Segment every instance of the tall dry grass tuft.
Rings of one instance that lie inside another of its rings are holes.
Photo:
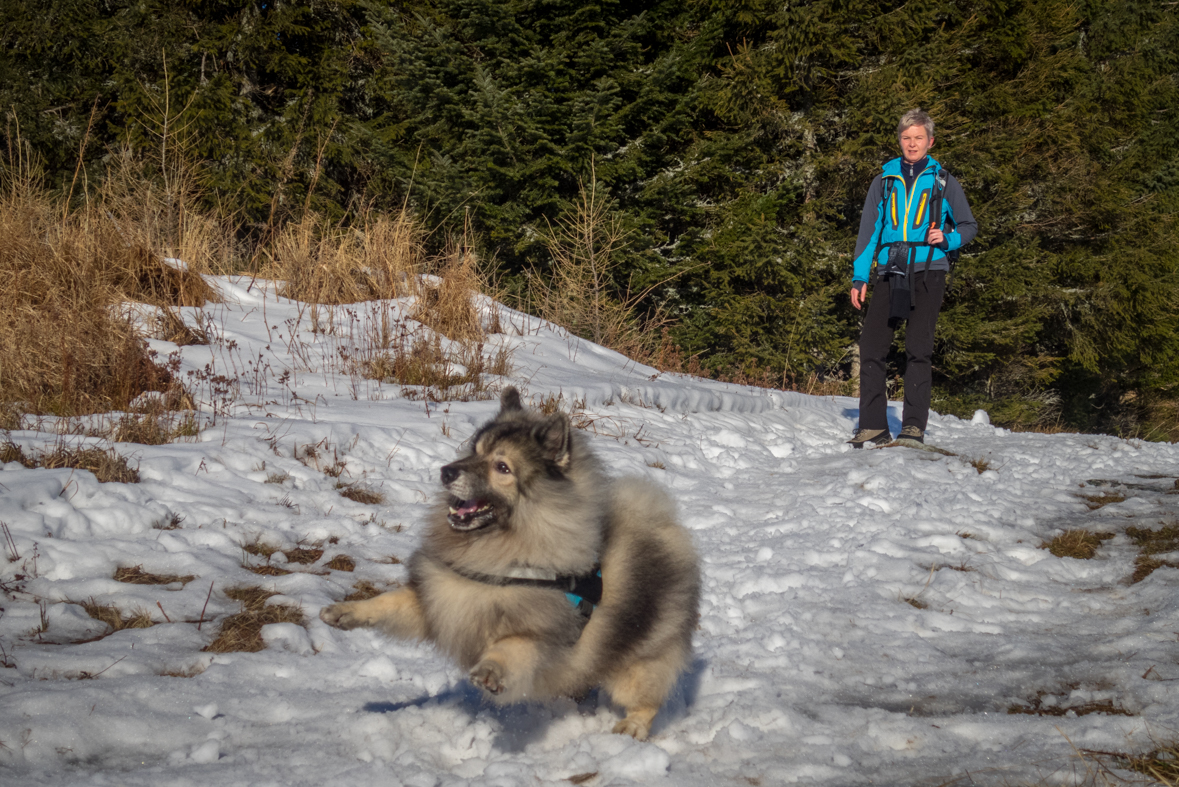
[[[125,290],[131,299],[160,305],[197,306],[217,299],[213,290],[196,273],[228,274],[239,268],[247,255],[230,219],[199,204],[201,192],[194,169],[179,163],[160,166],[124,150],[113,153],[95,201],[87,197],[82,213],[89,215],[96,210],[118,233],[126,247],[141,250],[148,277],[159,276],[163,267],[164,282],[147,281],[140,288],[141,297],[132,296],[133,287]],[[165,258],[175,261],[183,260],[183,264],[161,265]]]
[[[153,359],[128,318],[115,307],[123,301],[134,300],[160,306],[202,304],[214,295],[203,279],[192,270],[167,264],[146,242],[149,232],[140,232],[128,207],[102,197],[71,211],[22,173],[4,172],[0,196],[0,274],[7,286],[0,290],[0,399],[25,411],[71,415],[129,408],[131,401],[145,391],[165,392],[178,387],[170,370]]]
[[[455,342],[466,344],[485,340],[486,334],[471,296],[479,293],[484,289],[475,254],[465,245],[451,250],[436,264],[437,274],[421,288],[413,318]]]
[[[262,274],[281,281],[280,292],[284,297],[314,304],[345,304],[373,300],[398,298],[416,294],[418,272],[422,269],[423,254],[423,231],[408,212],[393,214],[364,215],[353,229],[336,225],[313,213],[306,214],[301,221],[288,223],[279,231],[270,248],[264,251],[270,259]]]

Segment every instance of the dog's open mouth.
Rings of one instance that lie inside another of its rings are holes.
[[[452,497],[450,501],[448,520],[453,530],[464,531],[474,530],[486,525],[492,521],[495,515],[495,508],[490,501],[481,499],[461,500]]]

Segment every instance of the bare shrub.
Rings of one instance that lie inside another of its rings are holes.
[[[597,193],[592,176],[590,186],[583,185],[576,200],[562,216],[541,235],[553,263],[548,277],[535,270],[529,273],[525,309],[565,328],[577,335],[631,357],[646,358],[655,344],[650,339],[650,326],[644,326],[634,311],[650,290],[634,293],[627,287],[618,293],[613,277],[619,264],[616,254],[626,245],[626,234],[617,217],[610,210],[607,198]]]

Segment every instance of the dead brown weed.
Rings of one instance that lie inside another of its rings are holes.
[[[178,385],[167,365],[157,362],[137,333],[129,316],[116,307],[123,301],[138,301],[159,306],[201,304],[215,296],[203,278],[187,267],[165,262],[160,233],[150,228],[152,205],[118,190],[116,177],[81,208],[71,209],[39,186],[33,178],[7,167],[0,175],[0,238],[0,274],[6,285],[0,292],[0,389],[6,402],[20,402],[24,412],[70,415],[128,409],[130,402],[145,391],[166,391]]]
[[[266,601],[276,593],[254,586],[227,589],[226,596],[242,603],[242,612],[228,616],[223,622],[217,638],[202,650],[216,653],[239,652],[257,652],[266,648],[261,633],[263,626],[275,623],[293,623],[300,626],[305,625],[305,617],[300,609],[289,605],[278,604],[267,605]]]
[[[315,304],[344,304],[403,297],[416,294],[419,274],[423,266],[422,229],[408,212],[394,214],[364,214],[351,228],[334,224],[313,213],[308,213],[299,221],[286,224],[265,253],[270,257],[263,274],[281,281],[279,291],[284,297]]]
[[[157,574],[144,571],[140,565],[128,567],[119,567],[112,577],[117,581],[130,584],[155,585],[186,584],[197,578],[193,575]]]
[[[149,611],[139,609],[125,615],[118,607],[110,604],[99,604],[92,598],[80,604],[91,618],[107,624],[111,629],[111,633],[127,629],[149,628],[155,624]]]
[[[1154,556],[1170,553],[1179,552],[1179,524],[1172,523],[1156,530],[1127,526],[1126,533],[1139,549],[1139,554],[1135,560],[1135,570],[1131,578],[1131,583],[1140,582],[1156,570],[1163,567],[1179,568],[1179,562],[1164,560]]]
[[[1056,557],[1066,557],[1078,559],[1092,559],[1103,542],[1113,538],[1115,534],[1103,532],[1094,532],[1083,529],[1070,529],[1048,541],[1041,543],[1040,548],[1046,549]]]
[[[338,554],[325,564],[328,569],[344,572],[351,572],[355,570],[356,564],[355,560],[346,554]]]

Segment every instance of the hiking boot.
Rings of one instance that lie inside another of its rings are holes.
[[[887,429],[858,429],[854,436],[847,442],[858,449],[864,448],[865,444],[870,443],[874,446],[878,446],[883,445],[891,441],[891,435]]]
[[[903,441],[907,441],[924,444],[924,431],[916,426],[904,426],[898,437],[898,442]]]

